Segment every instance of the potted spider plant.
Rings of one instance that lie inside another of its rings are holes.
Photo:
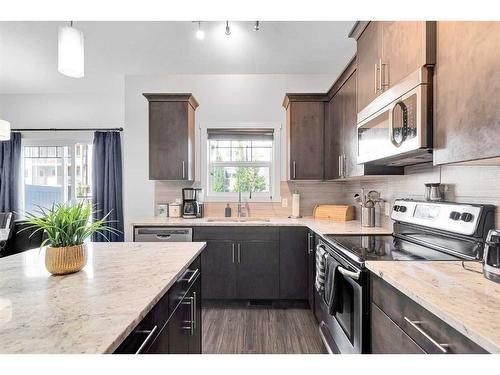
[[[62,275],[80,271],[86,265],[87,259],[87,247],[84,241],[96,233],[107,239],[106,233],[119,233],[119,231],[109,226],[109,221],[106,220],[109,215],[109,212],[103,219],[91,221],[95,209],[89,204],[82,202],[75,204],[59,204],[53,205],[50,209],[39,207],[38,212],[34,213],[26,213],[27,225],[24,229],[35,229],[33,234],[40,231],[45,233],[47,238],[42,242],[42,246],[48,245],[46,249],[45,260],[45,264],[48,271],[54,275]]]

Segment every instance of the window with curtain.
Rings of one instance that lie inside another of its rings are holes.
[[[36,212],[39,207],[51,208],[52,204],[82,201],[91,202],[92,194],[92,144],[88,143],[48,141],[35,141],[24,145],[22,154],[23,164],[23,198],[25,212]]]
[[[274,129],[244,129],[218,128],[216,129],[207,129],[207,149],[208,153],[207,174],[207,197],[233,198],[240,192],[247,196],[251,195],[253,199],[271,200],[275,181]]]

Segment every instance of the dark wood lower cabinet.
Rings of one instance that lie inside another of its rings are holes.
[[[308,296],[308,229],[301,227],[280,227],[279,261],[279,296],[283,299],[306,300]]]
[[[372,327],[371,340],[372,354],[421,354],[426,353],[419,346],[380,309],[376,305],[372,304],[371,309],[371,317]]]
[[[198,258],[160,300],[114,352],[117,354],[201,354],[201,283],[200,262]],[[183,296],[178,297],[181,292]]]
[[[308,244],[307,229],[299,226],[283,227],[250,227],[194,227],[193,236],[194,241],[207,241],[207,246],[202,256],[202,267],[204,271],[202,277],[203,299],[209,299],[228,300],[232,299],[265,300],[308,300]]]
[[[203,298],[208,299],[231,299],[236,298],[236,245],[233,241],[217,240],[207,240],[207,245],[203,253],[201,258],[203,269],[202,280]]]
[[[237,298],[242,299],[277,299],[279,296],[279,254],[278,243],[273,241],[243,241],[237,243],[237,272],[236,274]]]
[[[407,353],[421,352],[433,354],[472,354],[486,353],[486,351],[454,328],[377,276],[372,275],[372,297],[371,334],[372,352],[389,354],[394,353]]]

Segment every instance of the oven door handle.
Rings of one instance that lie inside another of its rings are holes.
[[[360,271],[350,271],[346,269],[341,266],[338,266],[338,269],[341,274],[347,277],[349,277],[355,280],[359,280],[361,273]]]
[[[328,353],[329,354],[334,354],[334,353],[323,331],[323,329],[328,329],[326,328],[327,326],[326,324],[323,320],[318,327],[319,331],[319,334],[324,346]]]

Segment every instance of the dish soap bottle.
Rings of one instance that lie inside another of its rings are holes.
[[[225,217],[231,217],[231,208],[229,204],[230,203],[228,203],[224,211],[225,215]]]

